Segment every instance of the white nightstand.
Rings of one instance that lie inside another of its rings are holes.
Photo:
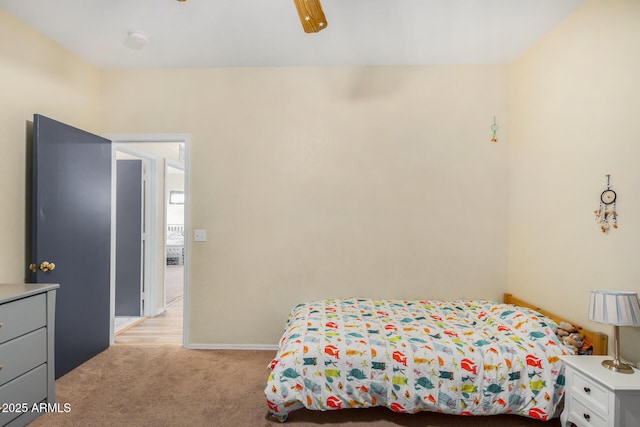
[[[561,427],[569,427],[572,423],[579,427],[596,427],[603,426],[614,427],[640,426],[640,371],[635,369],[633,374],[616,373],[601,366],[602,360],[612,359],[612,356],[567,356],[563,358],[566,366],[565,408],[561,416]]]

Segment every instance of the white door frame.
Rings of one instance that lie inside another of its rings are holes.
[[[189,292],[188,280],[189,274],[189,184],[190,134],[108,134],[102,136],[112,141],[112,167],[115,172],[115,151],[135,150],[135,155],[144,159],[149,158],[149,153],[145,153],[141,150],[136,150],[132,147],[124,147],[118,144],[137,143],[173,143],[184,144],[184,191],[185,197],[184,216],[185,242],[183,288],[183,302],[184,306],[183,323],[183,347],[187,347],[188,340]],[[149,224],[148,243],[150,248],[157,248],[158,242],[157,232],[159,203],[156,196],[157,190],[156,174],[157,170],[157,158],[149,159],[151,182],[147,199],[150,205]],[[115,309],[115,244],[116,238],[115,211],[116,207],[115,178],[115,173],[112,173],[112,219],[111,242],[111,300],[110,309],[111,323],[110,328],[111,344],[113,344]],[[156,288],[157,277],[156,273],[159,267],[159,262],[156,250],[151,250],[149,260],[149,280],[147,290],[152,287]],[[157,299],[156,291],[148,293],[148,306],[152,315],[155,310]]]

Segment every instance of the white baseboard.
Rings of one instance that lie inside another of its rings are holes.
[[[275,351],[278,350],[278,345],[245,344],[195,344],[191,343],[184,346],[184,348],[189,349],[221,350],[271,350]]]

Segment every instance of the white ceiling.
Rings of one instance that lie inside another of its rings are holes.
[[[102,69],[125,68],[255,66],[478,64],[508,63],[514,60],[578,7],[585,0],[320,0],[329,25],[324,31],[311,34],[304,33],[292,0],[189,0],[183,3],[173,0],[0,0],[0,7],[95,66]],[[132,50],[123,43],[131,31],[141,31],[150,41],[142,50]]]

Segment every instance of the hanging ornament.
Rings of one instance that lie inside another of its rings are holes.
[[[493,124],[491,127],[491,128],[493,135],[491,139],[491,142],[497,142],[497,131],[499,128],[498,124],[497,126],[495,115],[494,118]]]
[[[601,193],[599,209],[594,211],[598,225],[603,233],[607,233],[610,228],[618,229],[616,205],[616,200],[617,196],[615,191],[611,189],[610,182],[610,175],[607,173],[607,188]]]

